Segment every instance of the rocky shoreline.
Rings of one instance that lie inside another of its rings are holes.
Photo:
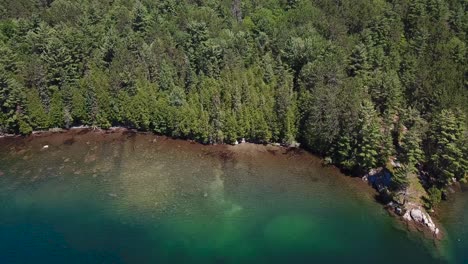
[[[441,240],[443,236],[440,225],[435,221],[433,219],[429,213],[424,207],[420,199],[408,199],[408,189],[403,193],[404,198],[400,201],[396,201],[394,197],[395,194],[389,191],[389,187],[391,179],[390,173],[386,170],[381,168],[370,171],[370,173],[362,177],[363,180],[367,182],[375,189],[376,189],[380,196],[380,201],[383,203],[390,214],[398,218],[407,225],[410,231],[415,230],[422,232],[426,237],[437,240]],[[410,185],[407,189],[413,188]]]
[[[418,205],[417,205],[412,204],[407,206],[407,208],[406,212],[402,217],[404,220],[410,223],[413,222],[416,224],[428,229],[434,236],[434,238],[438,238],[439,239],[441,238],[441,234],[440,230],[436,225],[429,214],[427,213],[425,209]],[[412,209],[411,206],[415,206]]]
[[[383,168],[373,170],[368,174],[362,177],[362,179],[370,184],[382,197],[387,197],[383,199],[385,207],[390,213],[401,220],[408,225],[408,230],[417,230],[425,233],[427,237],[439,240],[442,239],[442,233],[439,227],[424,208],[421,203],[410,202],[401,204],[388,197],[391,195],[388,190],[390,175]],[[116,133],[120,132],[141,133],[146,133],[134,129],[123,127],[112,127],[108,129],[102,129],[97,127],[83,126],[80,126],[67,129],[56,128],[47,130],[32,132],[31,136],[40,136],[45,134],[60,133],[66,133],[72,131],[78,132],[85,131],[101,133]],[[292,148],[300,148],[300,144],[295,142],[289,144],[271,143],[272,142],[266,144],[277,147]],[[0,134],[0,138],[12,138],[23,137],[22,135],[10,134]],[[247,142],[245,139],[240,139],[232,144],[225,144],[228,145],[239,145]],[[49,145],[44,145],[43,150],[47,149]],[[252,142],[250,143],[258,144],[258,142]]]

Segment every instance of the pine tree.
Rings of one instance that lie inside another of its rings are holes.
[[[462,117],[468,110],[468,99],[466,71],[466,5],[458,0],[372,1],[358,0],[324,1],[277,0],[273,1],[212,0],[182,1],[178,0],[152,1],[147,0],[115,1],[28,0],[14,1],[0,1],[0,133],[26,133],[34,129],[84,124],[106,128],[112,125],[126,126],[168,135],[190,138],[203,142],[233,142],[239,138],[261,142],[271,141],[287,143],[297,139],[312,151],[328,157],[342,168],[361,173],[387,162],[389,157],[395,157],[413,174],[418,168],[427,171],[439,182],[429,182],[440,188],[453,179],[462,180],[466,175],[467,146],[466,123]],[[431,130],[428,134],[424,119],[431,122]]]
[[[354,49],[351,55],[350,60],[350,64],[348,70],[348,74],[353,77],[354,77],[367,72],[368,71],[370,67],[368,63],[368,56],[366,46],[363,44],[358,44]]]
[[[356,166],[356,154],[355,143],[353,139],[350,135],[342,134],[338,138],[338,140],[334,143],[331,154],[332,152],[333,157],[332,161],[337,164],[350,171],[354,170]]]
[[[132,26],[132,27],[135,32],[144,33],[142,34],[147,33],[151,18],[149,14],[148,15],[148,11],[144,5],[138,1],[135,6],[133,11],[134,15]]]
[[[362,105],[361,110],[359,117],[358,132],[357,155],[356,157],[358,166],[365,171],[367,171],[373,168],[377,167],[382,146],[381,121],[375,109],[373,103],[367,100],[364,100]]]
[[[53,93],[49,112],[49,118],[51,127],[59,128],[63,127],[65,123],[64,118],[64,108],[62,94],[59,90],[55,90]]]
[[[86,101],[84,96],[82,90],[77,87],[72,89],[71,110],[71,116],[74,121],[75,124],[81,124],[85,123],[88,118],[88,114],[86,111]]]
[[[20,115],[18,118],[18,132],[23,135],[27,135],[31,134],[33,130],[31,126],[29,124],[29,120],[27,120],[27,117],[23,115]]]
[[[41,101],[38,93],[36,90],[32,90],[28,92],[27,97],[27,112],[30,119],[30,121],[31,125],[34,129],[39,130],[47,129],[49,126],[49,118]]]
[[[397,190],[403,190],[408,187],[409,183],[408,174],[413,173],[413,169],[407,166],[403,166],[394,169],[392,175],[391,182],[392,180],[392,189]]]
[[[295,141],[297,131],[296,126],[296,118],[295,114],[296,102],[296,96],[293,90],[292,78],[293,77],[286,73],[283,67],[282,67],[277,71],[276,75],[278,79],[276,84],[275,95],[275,107],[274,107],[276,114],[277,122],[274,126],[278,128],[279,133],[278,138],[282,143],[290,143]]]
[[[24,112],[24,107],[26,99],[24,93],[24,88],[14,79],[11,76],[5,69],[3,65],[0,64],[0,109],[2,113],[2,125],[4,131],[9,132],[19,132],[19,121],[23,122],[21,123],[22,133],[30,129],[25,129],[27,126],[27,117]]]
[[[230,111],[225,114],[225,117],[223,129],[223,134],[225,135],[225,139],[227,143],[233,143],[239,138],[237,121],[234,114]]]
[[[386,71],[384,72],[380,71],[373,75],[370,84],[369,91],[373,100],[373,101],[378,108],[380,113],[384,113],[393,112],[397,111],[402,105],[402,99],[403,89],[398,76],[397,72],[392,70],[393,71]]]
[[[417,165],[421,165],[425,158],[423,148],[423,137],[426,132],[427,128],[426,129],[427,122],[420,117],[419,111],[413,108],[404,109],[400,112],[398,138],[398,146],[399,148],[398,159],[402,162],[408,165],[409,168],[415,169]]]
[[[412,129],[405,133],[402,140],[400,160],[410,166],[415,166],[420,163],[424,160],[424,153],[422,149],[422,137],[420,133],[416,128],[412,128]]]
[[[428,157],[429,159],[428,166],[433,177],[435,177],[440,184],[445,185],[449,184],[453,179],[458,180],[462,180],[467,176],[468,166],[468,154],[464,150],[463,144],[466,136],[466,130],[464,126],[464,118],[456,115],[451,110],[443,110],[435,116],[431,124],[428,140]]]

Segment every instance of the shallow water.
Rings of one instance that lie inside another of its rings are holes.
[[[462,190],[454,194],[448,202],[444,202],[440,208],[441,220],[442,224],[447,228],[447,236],[444,242],[450,261],[454,263],[468,263],[468,185],[464,185]]]
[[[0,139],[0,263],[300,263],[396,263],[436,263],[467,260],[466,255],[452,259],[439,256],[436,249],[430,245],[424,245],[418,235],[410,235],[374,201],[375,192],[359,180],[344,176],[335,169],[322,167],[318,159],[301,151],[288,151],[278,148],[245,144],[237,146],[206,146],[149,135],[126,133],[103,134],[75,132],[17,139]],[[466,226],[460,236],[467,239]]]

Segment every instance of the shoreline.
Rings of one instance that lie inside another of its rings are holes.
[[[112,127],[105,129],[98,127],[86,126],[76,126],[68,128],[51,128],[47,130],[36,130],[27,135],[17,134],[4,134],[0,133],[0,138],[11,138],[26,137],[46,134],[61,133],[65,133],[71,131],[81,130],[85,130],[95,132],[109,133],[118,132],[128,132],[146,134],[152,134],[158,136],[181,140],[192,142],[195,142],[201,145],[228,145],[232,146],[244,143],[248,143],[262,145],[268,145],[281,147],[288,148],[300,148],[301,144],[295,141],[290,144],[286,144],[275,142],[263,142],[247,141],[243,138],[239,138],[236,142],[232,143],[217,142],[211,143],[203,143],[193,139],[187,138],[178,137],[174,137],[167,135],[163,134],[159,134],[152,131],[145,131],[127,127],[120,126]]]
[[[301,232],[294,225],[303,223],[314,227],[310,231],[318,235],[311,240],[320,243],[321,237],[329,232],[333,248],[337,248],[356,240],[356,234],[363,244],[373,247],[376,236],[387,239],[416,247],[405,247],[407,253],[417,252],[432,259],[438,259],[445,251],[439,251],[430,240],[426,240],[417,232],[408,232],[406,226],[387,214],[375,199],[376,191],[359,178],[346,176],[332,166],[322,167],[320,159],[308,152],[300,150],[288,151],[280,147],[246,143],[235,146],[218,145],[208,146],[186,141],[156,136],[150,133],[130,133],[81,132],[77,130],[60,133],[45,133],[32,137],[0,140],[3,160],[9,161],[5,177],[0,178],[3,187],[12,187],[11,196],[22,195],[38,200],[31,190],[40,189],[52,199],[39,200],[35,204],[39,207],[48,202],[59,203],[63,198],[65,207],[72,204],[67,198],[69,193],[62,194],[60,190],[76,190],[76,195],[69,196],[77,206],[88,201],[84,195],[86,190],[101,190],[95,193],[98,200],[93,203],[97,208],[120,206],[116,212],[120,215],[121,206],[129,206],[129,215],[137,216],[132,210],[145,213],[150,223],[154,221],[151,214],[155,213],[156,218],[163,216],[163,207],[166,213],[177,207],[185,218],[186,209],[208,206],[235,222],[239,218],[231,216],[231,207],[223,201],[233,201],[247,210],[241,218],[249,221],[251,213],[260,214],[265,221],[265,226],[277,217],[261,213],[265,202],[271,205],[273,214],[277,212],[286,230],[283,234],[288,237],[288,229],[292,223],[293,232]],[[334,229],[326,229],[330,221],[336,224]],[[385,246],[378,248],[385,254],[389,253]],[[252,225],[252,233],[261,230]],[[285,199],[280,200],[270,200],[270,196]],[[253,208],[248,206],[247,200],[252,201]],[[202,200],[191,205],[186,202]],[[50,145],[48,149],[41,149],[46,144]],[[295,223],[296,216],[303,220]],[[94,219],[93,212],[87,216]],[[224,196],[218,196],[218,191],[222,192]],[[309,244],[311,251],[315,244]],[[228,232],[238,232],[229,228]],[[299,211],[294,210],[297,203]],[[207,232],[211,232],[207,225]]]
[[[235,144],[221,143],[204,144],[195,140],[190,139],[173,137],[159,134],[149,131],[140,131],[136,129],[125,127],[111,127],[108,129],[103,129],[98,127],[82,126],[75,126],[67,129],[59,128],[54,128],[47,130],[43,130],[33,131],[30,135],[8,134],[0,134],[0,139],[13,139],[22,138],[48,136],[55,134],[63,134],[73,132],[77,132],[78,136],[85,131],[88,133],[105,134],[122,133],[149,134],[164,138],[183,141],[198,144],[201,146],[227,146],[234,147],[240,145],[248,145],[246,144],[269,146],[286,150],[295,150],[293,149],[304,151],[320,160],[321,165],[325,167],[332,167],[341,172],[340,168],[332,164],[326,164],[324,158],[313,153],[301,147],[300,144],[296,143],[292,146],[273,142],[263,143],[246,141],[242,139],[241,142],[235,142]],[[416,221],[410,217],[411,218],[405,218],[405,216],[397,213],[392,205],[375,199],[375,202],[381,205],[389,214],[389,215],[397,220],[408,233],[420,233],[425,240],[432,240],[436,244],[446,236],[442,226],[437,218],[438,212],[435,213],[436,221],[430,219],[437,227],[440,232],[435,233],[428,228],[424,223]],[[365,176],[359,177],[355,177],[345,174],[347,177],[358,178],[369,186],[379,194],[379,190],[369,182]],[[419,208],[425,213],[431,218],[429,214],[425,209]],[[44,145],[43,148],[48,148],[48,145]]]

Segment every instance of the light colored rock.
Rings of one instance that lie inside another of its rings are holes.
[[[424,221],[424,216],[423,212],[419,209],[412,209],[410,212],[411,217],[414,221],[419,222],[420,222],[420,223]]]
[[[73,130],[84,129],[91,128],[88,126],[73,126],[75,127],[71,127],[70,130]]]
[[[412,221],[412,219],[410,215],[410,211],[409,210],[403,215],[403,219],[407,221]]]
[[[410,210],[409,210],[403,215],[403,219],[407,221],[414,221],[421,224],[425,225],[431,232],[437,235],[440,231],[436,226],[431,217],[421,209],[419,208],[414,208]]]
[[[396,207],[395,209],[395,213],[401,216],[403,213],[403,209],[399,207]]]
[[[45,145],[41,148],[44,150],[48,149],[49,147],[49,145]]]
[[[289,143],[289,147],[292,148],[299,148],[300,147],[300,143],[299,143],[295,141],[293,141],[290,145]]]
[[[396,168],[398,168],[402,167],[401,163],[397,161],[392,159],[391,161],[391,165]]]
[[[427,225],[429,222],[427,216],[424,214],[422,214],[422,222]]]

